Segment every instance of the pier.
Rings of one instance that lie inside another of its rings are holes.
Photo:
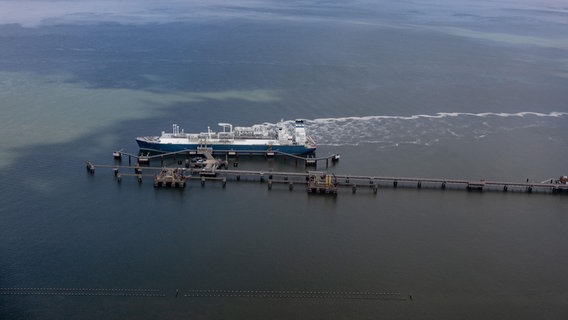
[[[168,183],[163,180],[160,186],[175,187],[185,187],[185,181],[198,180],[203,187],[206,183],[221,182],[224,188],[228,181],[240,182],[245,181],[267,183],[267,187],[270,191],[277,185],[286,185],[291,192],[296,185],[303,186],[305,191],[311,193],[337,194],[340,189],[347,189],[354,193],[360,190],[369,190],[376,194],[380,188],[413,188],[418,189],[425,188],[441,190],[453,189],[474,192],[493,191],[510,192],[559,194],[568,194],[568,185],[562,177],[558,180],[553,179],[541,182],[518,182],[491,180],[477,180],[434,178],[384,176],[337,174],[310,171],[306,172],[265,171],[225,169],[206,170],[196,167],[179,167],[175,168],[130,166],[110,165],[97,165],[87,161],[86,165],[87,171],[91,174],[95,173],[96,168],[112,169],[119,183],[123,176],[132,176],[137,178],[139,183],[142,183],[144,177],[150,177],[156,186],[157,176],[165,171],[166,175],[173,176],[175,172],[183,177],[183,181],[179,180]],[[149,174],[143,174],[142,170],[152,172]],[[121,173],[133,170],[133,174]]]
[[[89,161],[86,162],[87,172],[94,175],[96,168],[111,168],[119,184],[123,177],[135,177],[141,184],[145,177],[152,179],[154,187],[178,188],[183,189],[190,180],[198,180],[203,188],[208,183],[221,182],[224,189],[229,181],[252,181],[267,183],[267,188],[271,190],[278,185],[284,185],[292,192],[297,185],[302,186],[307,193],[337,195],[340,189],[349,189],[353,194],[360,190],[368,190],[377,195],[379,188],[409,188],[420,189],[425,188],[443,190],[449,189],[476,192],[488,191],[559,194],[568,194],[568,176],[563,176],[558,179],[550,179],[540,182],[523,181],[519,182],[492,180],[478,180],[435,178],[336,174],[325,171],[315,171],[295,172],[264,170],[237,170],[239,156],[246,155],[270,158],[281,157],[294,160],[297,166],[299,161],[303,163],[306,169],[313,167],[317,169],[318,163],[325,161],[326,171],[329,167],[329,163],[335,164],[340,159],[337,153],[325,157],[301,156],[274,151],[226,151],[216,152],[211,148],[203,146],[196,149],[152,155],[134,155],[121,151],[112,152],[115,159],[119,164],[123,156],[128,156],[128,165],[96,165]],[[166,167],[164,159],[173,159],[179,167]],[[150,166],[150,160],[160,160],[160,167]],[[234,169],[229,169],[229,158],[231,158]],[[224,160],[213,155],[224,155]],[[132,159],[136,159],[136,163],[132,166]]]

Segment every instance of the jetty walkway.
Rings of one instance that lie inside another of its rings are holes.
[[[568,184],[561,180],[550,179],[544,182],[518,182],[491,180],[475,180],[436,178],[359,175],[324,173],[320,171],[294,172],[262,170],[250,170],[220,169],[215,166],[213,172],[204,168],[180,167],[159,167],[132,165],[125,166],[119,165],[98,165],[87,161],[86,166],[88,173],[94,174],[96,168],[112,169],[119,183],[124,176],[136,177],[141,184],[144,177],[156,178],[160,172],[167,170],[179,172],[183,172],[183,185],[179,180],[179,187],[185,187],[185,181],[200,180],[202,187],[207,182],[221,182],[224,188],[228,181],[253,181],[267,183],[268,189],[272,189],[274,185],[282,184],[288,186],[288,190],[293,190],[296,185],[309,186],[310,177],[316,175],[326,175],[331,177],[328,183],[333,183],[333,187],[340,189],[349,189],[354,193],[360,189],[370,189],[376,194],[379,188],[387,187],[396,188],[424,188],[444,190],[449,189],[458,189],[472,191],[491,191],[532,193],[537,192],[551,194],[568,194]],[[175,187],[175,182],[171,184],[159,184],[162,186]],[[134,173],[128,173],[131,169]]]

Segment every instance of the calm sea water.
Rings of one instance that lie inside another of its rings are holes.
[[[118,185],[110,170],[98,169],[93,177],[85,172],[84,163],[113,164],[112,150],[137,151],[134,136],[157,134],[177,122],[188,131],[203,131],[219,122],[273,125],[281,119],[306,118],[309,132],[319,143],[318,155],[341,153],[341,161],[328,169],[334,173],[523,181],[540,181],[568,174],[568,55],[567,10],[556,3],[432,3],[425,1],[406,3],[273,3],[153,4],[103,9],[88,1],[27,14],[18,3],[2,3],[0,34],[0,110],[2,143],[0,147],[0,288],[156,289],[166,297],[0,295],[0,319],[108,318],[112,319],[199,318],[210,319],[289,318],[412,318],[555,319],[568,317],[568,257],[564,245],[568,240],[568,197],[561,195],[381,188],[376,196],[372,192],[343,190],[336,198],[309,196],[300,188],[275,187],[270,192],[262,182],[230,182],[226,185],[190,183],[184,191],[154,189],[149,181],[124,180]],[[175,298],[176,289],[183,293],[192,290],[362,291],[399,292],[403,300],[287,299],[254,298]],[[239,159],[239,169],[304,171],[289,161],[249,159]]]

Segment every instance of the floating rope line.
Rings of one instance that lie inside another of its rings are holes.
[[[14,288],[0,288],[0,295],[41,295],[64,296],[112,296],[135,297],[165,297],[166,295],[161,290],[155,289],[139,289],[117,288],[113,289],[101,288],[43,288],[33,287],[29,288],[19,287]]]
[[[202,298],[215,297],[228,298],[233,297],[256,298],[291,299],[347,299],[370,300],[408,300],[408,295],[403,295],[398,292],[382,292],[360,291],[302,291],[294,290],[290,291],[284,290],[280,291],[270,290],[202,290],[196,289],[194,290],[185,290],[184,297],[191,298]]]
[[[260,299],[264,298],[269,299],[330,299],[373,300],[396,300],[401,301],[412,300],[409,295],[402,294],[398,292],[356,291],[319,291],[297,290],[231,290],[209,289],[187,289],[183,290],[177,289],[171,295],[167,295],[163,290],[157,289],[149,289],[141,288],[137,289],[129,288],[66,288],[48,287],[44,288],[36,287],[16,287],[12,288],[0,288],[0,295],[9,295],[18,296],[27,295],[50,296],[99,296],[122,297],[164,297],[171,296],[176,298],[180,296],[187,298],[256,298]]]

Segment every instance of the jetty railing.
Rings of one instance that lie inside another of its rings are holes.
[[[359,188],[367,188],[376,193],[380,187],[405,188],[426,188],[444,190],[451,188],[472,191],[485,191],[520,192],[531,193],[535,192],[556,194],[561,193],[568,194],[568,184],[553,180],[549,182],[518,182],[491,180],[478,180],[456,179],[413,177],[337,174],[326,173],[333,176],[337,187],[350,188],[354,194]],[[217,181],[222,182],[224,188],[228,180],[235,181],[254,181],[267,182],[270,190],[274,184],[286,184],[292,191],[295,185],[308,185],[310,171],[304,172],[294,172],[263,170],[251,170],[217,169],[212,175],[209,170],[205,175],[201,168],[187,168],[179,167],[179,171],[183,169],[187,180],[199,180],[204,187],[206,181]],[[156,167],[146,166],[96,165],[88,161],[86,165],[88,173],[94,174],[96,168],[107,168],[112,169],[119,182],[123,176],[132,176],[137,178],[141,184],[144,177],[154,177],[165,167]],[[133,170],[135,173],[122,173],[123,170]],[[143,171],[149,171],[151,174],[143,174]],[[168,169],[175,169],[175,166]]]

